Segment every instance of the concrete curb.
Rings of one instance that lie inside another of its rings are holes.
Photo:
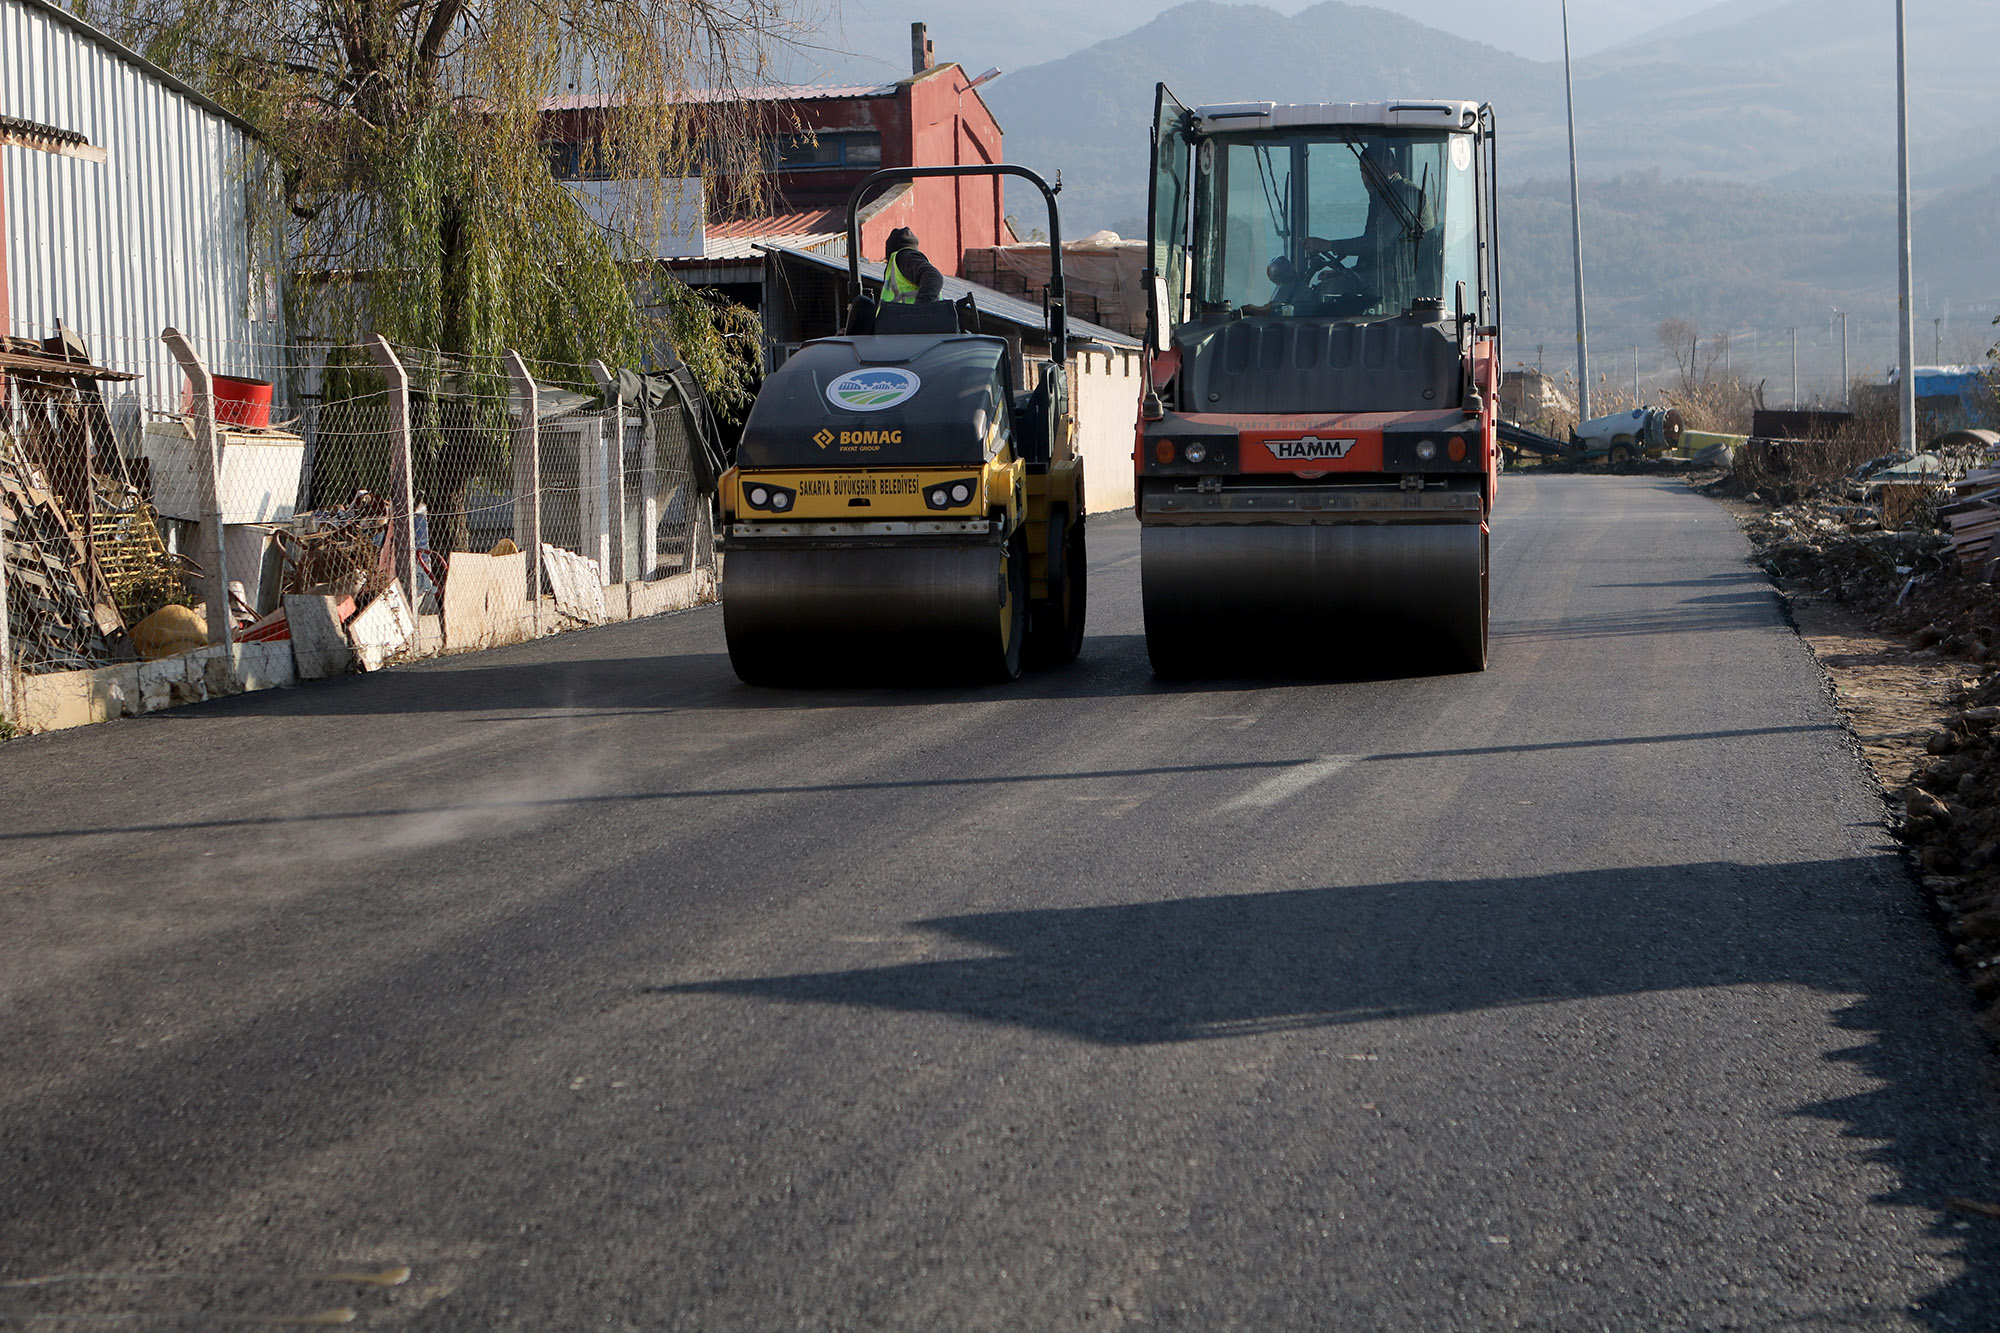
[[[14,727],[22,733],[57,731],[250,691],[289,686],[300,680],[292,640],[210,646],[160,660],[16,678]],[[604,588],[607,624],[688,610],[718,600],[716,578],[710,571],[698,570],[650,583],[624,583]],[[418,616],[415,638],[389,662],[406,662],[450,654],[440,616]],[[544,598],[543,637],[588,626],[558,614],[553,598]],[[538,638],[526,619],[486,647]]]

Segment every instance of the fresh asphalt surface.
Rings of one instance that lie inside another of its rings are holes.
[[[1991,1329],[2000,1326],[2000,1224],[1946,1204],[2000,1198],[1992,1059],[1809,657],[1724,511],[1664,480],[1508,477],[1494,531],[1494,665],[1485,675],[1159,685],[1143,657],[1136,527],[1127,515],[1094,521],[1091,633],[1082,662],[1005,688],[770,692],[734,681],[715,609],[0,746],[0,1277],[149,1272],[177,1278],[0,1288],[0,1314],[182,1310],[265,1316],[353,1305],[360,1326],[442,1329],[1053,1329],[1133,1323],[1194,1329]],[[311,1281],[327,1271],[404,1264],[414,1277],[389,1292]]]

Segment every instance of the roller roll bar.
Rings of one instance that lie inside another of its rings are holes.
[[[1039,189],[1047,205],[1051,274],[1046,294],[1051,355],[1061,362],[1067,355],[1067,325],[1060,224],[1056,192],[1038,173],[1012,163],[919,167],[889,167],[874,172],[854,188],[848,200],[846,216],[850,289],[848,295],[850,303],[861,294],[859,211],[862,201],[875,186],[935,177],[1013,176],[1026,180]]]

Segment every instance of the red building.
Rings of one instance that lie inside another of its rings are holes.
[[[685,282],[724,289],[747,304],[761,307],[762,243],[817,250],[840,248],[848,194],[867,174],[884,166],[994,163],[1004,160],[1000,127],[978,92],[979,83],[956,64],[930,65],[929,44],[919,28],[913,35],[916,69],[909,78],[883,85],[767,87],[729,94],[751,105],[764,129],[771,209],[758,217],[725,217],[718,202],[729,197],[727,178],[705,179],[699,193],[700,235],[689,224],[663,240],[659,257]],[[927,256],[948,275],[962,276],[965,251],[1012,242],[1001,181],[925,179],[888,188],[864,209],[862,231],[864,256],[881,258],[888,233],[902,225],[914,229]],[[599,98],[558,98],[549,105],[551,166],[561,180],[590,182],[593,145],[615,108]],[[715,94],[694,94],[690,100],[715,101]]]

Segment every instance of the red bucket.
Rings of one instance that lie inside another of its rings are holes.
[[[217,423],[260,429],[269,428],[273,386],[271,382],[215,374],[213,378],[215,400],[215,415]],[[183,411],[191,413],[193,409],[192,385],[185,385],[183,399]]]

